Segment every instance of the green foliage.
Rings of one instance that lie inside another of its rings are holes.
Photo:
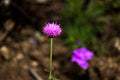
[[[115,8],[113,9],[118,8],[119,10],[120,6],[120,1],[118,0],[99,0],[99,4],[105,7],[106,8]]]
[[[103,52],[103,48],[102,46],[99,42],[98,39],[104,32],[103,28],[101,27],[103,26],[98,23],[99,21],[100,20],[102,22],[106,21],[105,20],[104,16],[103,18],[104,9],[99,2],[100,1],[93,0],[89,0],[91,1],[87,4],[83,4],[85,3],[85,0],[67,0],[66,5],[66,6],[63,11],[62,15],[65,21],[64,20],[64,25],[65,31],[67,35],[67,41],[73,50],[74,49],[78,47],[75,43],[77,41],[75,40],[80,40],[82,44],[82,46],[86,46],[96,51],[101,53],[102,50]],[[98,22],[97,21],[98,19]]]
[[[60,80],[58,79],[54,77],[53,76],[51,80]]]
[[[114,23],[115,27],[120,26],[120,14],[117,14],[113,17],[112,22]]]

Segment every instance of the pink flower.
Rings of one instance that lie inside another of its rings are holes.
[[[59,24],[52,22],[54,23],[50,23],[46,24],[44,28],[43,29],[43,33],[49,37],[51,38],[59,36],[62,31],[60,27],[60,25],[57,25]]]
[[[73,51],[73,55],[72,56],[71,61],[77,63],[82,69],[86,70],[88,68],[89,64],[86,62],[89,60],[91,60],[94,55],[94,53],[86,48],[85,47],[81,47],[83,48],[76,49]]]
[[[74,55],[76,55],[80,58],[84,60],[91,60],[94,54],[93,52],[84,47],[77,49],[73,51]]]

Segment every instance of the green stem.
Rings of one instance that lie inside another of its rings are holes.
[[[50,38],[50,62],[49,75],[49,80],[53,79],[52,78],[52,71],[53,67],[52,60],[52,52],[53,42],[53,38]]]

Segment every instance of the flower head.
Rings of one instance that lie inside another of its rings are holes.
[[[92,59],[92,58],[94,54],[93,52],[84,47],[82,48],[80,48],[73,51],[73,54],[71,60],[72,62],[76,62],[82,69],[86,70],[88,68],[88,64],[87,61]]]
[[[62,31],[60,27],[60,25],[57,25],[59,24],[52,22],[54,23],[50,23],[46,24],[44,28],[43,29],[43,33],[49,37],[51,38],[59,36]]]

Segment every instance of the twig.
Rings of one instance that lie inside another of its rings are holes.
[[[35,69],[34,71],[31,67],[29,70],[30,72],[33,76],[34,78],[35,76],[36,80],[43,80],[35,71]]]
[[[6,21],[4,25],[5,31],[6,32],[1,33],[0,37],[0,41],[1,43],[4,39],[5,41],[5,39],[12,30],[13,29],[15,24],[14,21],[13,21],[10,19]]]

